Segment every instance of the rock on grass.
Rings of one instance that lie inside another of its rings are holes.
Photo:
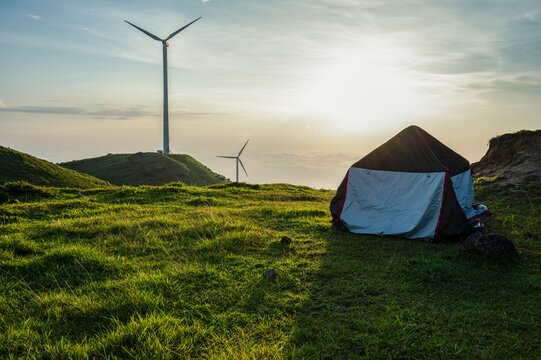
[[[516,249],[512,241],[504,235],[497,233],[483,233],[477,232],[467,237],[462,244],[460,249],[461,251],[485,254],[486,255],[507,256],[516,255]]]
[[[275,269],[269,269],[263,272],[263,277],[267,278],[269,280],[274,280],[277,276],[278,275]]]

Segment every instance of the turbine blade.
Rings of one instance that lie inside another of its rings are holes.
[[[241,160],[240,159],[239,157],[238,160],[244,171],[247,176],[248,176],[248,175],[244,166]]]
[[[139,30],[155,40],[160,41],[162,41],[163,40],[153,34],[131,23],[126,20],[124,21],[126,22]]]
[[[166,41],[167,41],[186,28],[198,20],[202,18],[200,17],[199,17],[176,31],[170,34],[165,40]]]
[[[242,148],[238,154],[239,157],[243,151],[244,150],[246,146],[249,141],[249,138]]]
[[[216,157],[223,158],[228,158],[235,159],[238,157],[234,156],[218,156]]]

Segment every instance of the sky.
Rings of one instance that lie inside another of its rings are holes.
[[[418,125],[473,163],[487,152],[489,138],[508,132],[541,127],[541,0],[390,1],[386,0],[174,0],[154,1],[0,0],[0,144],[54,162],[114,154],[162,149],[162,45],[125,23],[125,19],[163,38],[199,16],[203,17],[169,41],[169,97],[171,152],[189,154],[227,178],[235,179],[234,161],[216,155],[236,155],[246,140],[251,139],[241,157],[249,176],[241,175],[239,180],[254,183],[283,182],[321,188],[337,188],[350,165],[410,124]]]

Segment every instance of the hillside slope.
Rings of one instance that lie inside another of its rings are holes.
[[[8,148],[0,146],[0,184],[12,181],[25,181],[37,185],[42,185],[60,187],[70,187],[87,189],[105,186],[109,186],[109,183],[86,174],[82,174],[72,170],[67,169],[42,159]]]
[[[214,172],[190,156],[178,154],[172,155],[166,155],[155,153],[140,153],[131,154],[110,154],[105,156],[74,161],[58,164],[64,167],[85,173],[110,182],[115,185],[129,185],[133,186],[146,185],[163,185],[172,182],[182,182],[189,185],[202,186],[226,182],[226,178]]]
[[[488,177],[501,176],[504,182],[516,183],[526,179],[536,180],[541,178],[541,130],[531,131],[527,130],[523,130],[518,132],[504,134],[491,139],[489,143],[489,148],[486,154],[482,157],[480,161],[471,165],[477,177]]]

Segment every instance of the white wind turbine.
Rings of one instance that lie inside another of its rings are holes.
[[[176,31],[172,33],[165,39],[161,39],[153,34],[125,20],[126,22],[155,40],[162,42],[163,54],[163,83],[164,87],[163,108],[163,153],[168,155],[170,151],[169,142],[169,124],[168,101],[168,91],[167,68],[167,48],[169,45],[167,41],[192,24],[201,18],[201,16]]]
[[[216,157],[225,158],[236,159],[236,181],[238,184],[239,178],[239,169],[239,167],[238,169],[239,162],[242,167],[247,176],[249,176],[248,175],[241,160],[240,161],[240,156],[249,141],[249,138],[247,141],[239,152],[237,156],[218,156]]]

